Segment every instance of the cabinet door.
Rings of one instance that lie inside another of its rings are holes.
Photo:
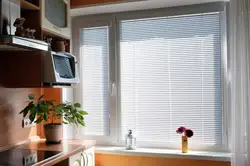
[[[70,16],[70,0],[52,0],[54,1],[48,0],[42,0],[41,3],[41,11],[42,29],[46,34],[46,32],[50,33],[69,39],[71,35],[71,31],[70,29],[71,25]]]
[[[94,156],[95,155],[91,153],[87,153],[88,164],[87,162],[88,165],[86,166],[95,166]]]

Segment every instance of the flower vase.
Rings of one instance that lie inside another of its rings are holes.
[[[186,136],[182,136],[182,153],[187,153],[188,151],[188,137]]]

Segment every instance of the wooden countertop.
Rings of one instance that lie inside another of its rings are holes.
[[[20,145],[14,148],[30,149],[41,150],[57,151],[61,151],[63,152],[50,159],[39,163],[35,165],[44,166],[50,166],[59,163],[59,162],[64,160],[75,154],[76,154],[95,145],[96,141],[90,140],[63,140],[61,144],[46,144],[44,139],[40,139],[38,140],[34,140],[24,144]]]

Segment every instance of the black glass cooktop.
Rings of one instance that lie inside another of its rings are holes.
[[[56,155],[60,154],[62,152],[54,151],[41,150],[25,149],[17,148],[13,148],[6,151],[0,152],[0,166],[31,166],[38,163],[43,161]]]

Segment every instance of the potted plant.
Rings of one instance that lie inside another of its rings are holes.
[[[56,101],[50,100],[44,100],[44,95],[40,96],[37,100],[33,94],[29,94],[28,97],[29,99],[28,104],[20,113],[21,115],[22,113],[24,118],[28,115],[31,123],[35,123],[38,124],[44,121],[49,123],[44,124],[44,131],[47,144],[48,143],[60,143],[62,139],[62,124],[74,124],[78,125],[85,126],[84,117],[84,116],[88,114],[86,111],[81,110],[81,104],[79,103],[73,103],[75,104],[67,103],[63,103],[56,105],[53,103]],[[61,123],[55,123],[56,119],[63,119]]]

